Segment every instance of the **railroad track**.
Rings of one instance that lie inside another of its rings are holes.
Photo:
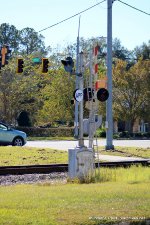
[[[51,164],[49,165],[36,165],[18,166],[4,166],[0,167],[0,175],[14,175],[29,174],[40,173],[42,174],[58,172],[68,172],[68,164]],[[105,162],[95,163],[95,167],[108,167],[112,168],[121,167],[130,167],[131,165],[135,165],[150,166],[150,162],[147,160],[142,160],[140,161],[131,161],[113,162]]]

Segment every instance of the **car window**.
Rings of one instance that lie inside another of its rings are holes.
[[[2,124],[0,124],[0,130],[7,130],[7,127]]]

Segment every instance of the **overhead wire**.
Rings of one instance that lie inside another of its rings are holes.
[[[99,2],[96,4],[90,7],[75,14],[65,19],[54,24],[43,29],[37,32],[41,32],[48,29],[60,24],[75,17],[93,8],[102,3],[106,1],[107,0],[101,0],[103,1]]]
[[[86,9],[79,12],[69,17],[54,24],[51,24],[53,25],[47,27],[43,29],[38,31],[39,32],[41,32],[51,28],[60,24],[77,16],[97,6],[106,1],[107,0],[103,0],[100,2],[96,3],[96,4],[91,6]],[[112,2],[113,2],[117,1],[127,6],[136,10],[149,16],[150,16],[150,13],[148,13],[131,5],[128,4],[120,0],[112,0]]]
[[[150,13],[148,13],[142,10],[135,7],[124,2],[120,0],[116,0],[123,4],[138,11],[145,14],[150,16]]]

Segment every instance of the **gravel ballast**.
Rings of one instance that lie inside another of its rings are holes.
[[[19,184],[25,184],[42,183],[48,183],[52,184],[59,183],[66,183],[67,181],[67,173],[60,173],[56,172],[58,173],[42,174],[33,174],[15,175],[10,175],[0,176],[0,185],[3,186]]]

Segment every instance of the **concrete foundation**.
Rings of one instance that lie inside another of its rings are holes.
[[[92,150],[92,149],[85,147],[76,147],[76,148],[68,150],[69,157],[69,166],[68,170],[69,174],[69,178],[72,179],[77,178],[82,179],[86,179],[87,176],[88,178],[90,174],[91,176],[93,172],[94,158],[94,154]]]

